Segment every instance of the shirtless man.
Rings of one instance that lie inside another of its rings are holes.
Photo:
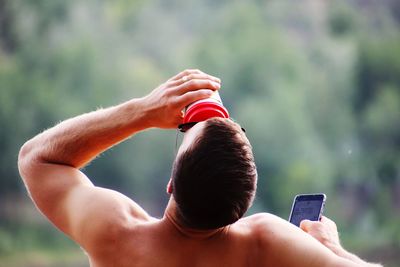
[[[241,218],[252,202],[255,194],[257,175],[250,143],[237,124],[227,119],[212,119],[198,123],[186,132],[174,163],[167,191],[171,196],[163,218],[159,219],[152,217],[131,199],[115,191],[94,186],[87,176],[79,170],[105,150],[140,131],[154,127],[168,129],[176,128],[182,121],[182,109],[193,101],[209,97],[212,92],[220,88],[220,80],[197,70],[186,70],[173,77],[144,97],[130,100],[117,106],[99,110],[67,120],[29,140],[21,149],[19,156],[19,170],[31,197],[39,210],[57,227],[76,242],[87,252],[91,266],[102,267],[147,266],[178,267],[193,267],[294,266],[381,266],[365,262],[344,250],[340,245],[335,224],[325,217],[321,222],[302,221],[301,229],[276,216],[264,213]]]

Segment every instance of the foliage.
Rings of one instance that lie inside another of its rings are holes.
[[[259,173],[258,196],[251,212],[268,211],[287,218],[293,195],[303,192],[326,192],[328,196],[327,216],[334,217],[345,234],[344,243],[351,248],[358,247],[361,253],[384,250],[387,246],[399,252],[400,218],[400,34],[397,1],[322,1],[304,0],[297,3],[290,1],[192,1],[170,0],[64,1],[42,0],[38,1],[0,0],[0,151],[0,200],[12,197],[23,198],[25,191],[20,181],[16,165],[18,149],[30,137],[66,118],[104,106],[109,106],[134,97],[143,96],[170,76],[183,69],[195,67],[220,77],[223,83],[221,95],[232,116],[244,126],[253,145]],[[96,184],[116,189],[133,198],[153,215],[161,216],[167,200],[165,189],[174,155],[176,132],[151,129],[108,151],[84,170]],[[54,247],[69,246],[67,241],[58,242],[55,234],[41,234],[37,229],[47,228],[42,221],[33,220],[32,224],[21,224],[21,216],[13,216],[12,209],[21,210],[21,205],[10,206],[0,205],[0,256],[25,247],[12,240],[10,233],[25,232],[16,236],[16,240],[32,239],[31,247],[49,242]],[[396,259],[386,258],[388,264]],[[13,223],[21,228],[12,228]]]

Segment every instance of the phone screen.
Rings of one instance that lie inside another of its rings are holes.
[[[316,221],[320,220],[323,210],[326,198],[325,194],[309,194],[305,195],[297,195],[294,200],[289,220],[293,225],[300,226],[300,221],[307,219],[312,221]]]

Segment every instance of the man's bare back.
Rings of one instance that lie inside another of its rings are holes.
[[[198,70],[186,70],[176,75],[144,97],[130,100],[117,106],[81,115],[63,122],[31,139],[21,148],[18,164],[21,175],[32,199],[38,208],[53,224],[76,242],[87,252],[91,265],[97,267],[168,266],[286,266],[372,266],[344,250],[340,245],[335,224],[326,218],[321,222],[304,222],[301,229],[271,214],[259,214],[241,219],[234,223],[211,230],[202,230],[190,229],[180,222],[176,211],[177,205],[172,194],[164,215],[161,219],[152,218],[134,201],[115,191],[94,186],[90,179],[79,170],[104,151],[136,133],[152,127],[172,129],[182,122],[182,109],[192,102],[209,97],[214,91],[220,89],[220,80]],[[178,154],[188,149],[203,130],[204,122],[200,122],[186,133]],[[174,189],[169,182],[167,190],[170,194]],[[242,133],[240,138],[247,139]]]
[[[331,266],[328,261],[329,257],[319,257],[325,254],[332,256],[332,252],[322,246],[315,240],[294,226],[271,214],[257,214],[240,220],[232,225],[213,231],[201,231],[182,229],[168,215],[159,220],[153,218],[129,225],[121,226],[119,230],[114,230],[112,241],[108,244],[98,243],[99,253],[93,252],[89,254],[92,265],[97,267],[108,266],[137,266],[142,267],[154,266],[175,267],[179,266],[210,267],[218,267],[225,266],[229,267],[258,266]],[[296,256],[301,253],[309,253],[310,257]],[[300,245],[307,249],[294,249]],[[105,247],[109,247],[108,253],[104,252]],[[297,237],[299,244],[294,243]],[[96,251],[96,243],[92,251]],[[293,243],[287,243],[289,239]]]
[[[166,219],[145,222],[122,231],[116,237],[117,243],[113,245],[112,250],[109,255],[101,254],[97,257],[90,257],[94,266],[163,266],[167,267],[171,266],[233,266],[257,266],[254,264],[257,242],[248,234],[240,233],[236,226],[227,228],[211,235],[200,233],[183,233],[176,229],[174,225]]]

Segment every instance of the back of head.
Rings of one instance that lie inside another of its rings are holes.
[[[257,173],[251,146],[238,125],[226,119],[214,118],[208,120],[193,144],[178,156],[174,163],[172,174],[173,195],[177,205],[177,217],[187,227],[197,229],[215,229],[233,223],[242,217],[253,201],[256,189]]]

